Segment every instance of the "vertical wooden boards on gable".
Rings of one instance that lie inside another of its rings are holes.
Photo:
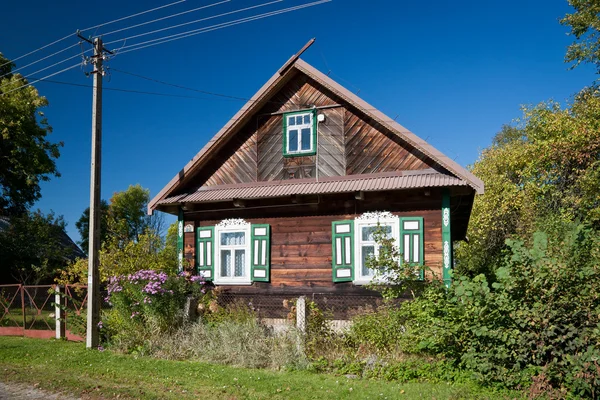
[[[253,182],[276,181],[294,179],[314,179],[324,177],[436,168],[437,164],[379,124],[364,117],[360,111],[350,107],[328,90],[305,75],[298,74],[282,87],[249,121],[239,132],[235,133],[222,149],[216,151],[196,186],[211,186]],[[325,119],[318,123],[317,155],[292,157],[283,157],[283,123],[284,113],[315,108]]]
[[[319,177],[334,176],[344,176],[346,172],[346,162],[344,146],[345,146],[344,137],[344,108],[342,107],[319,110],[317,114],[324,114],[325,120],[318,124],[317,166]]]

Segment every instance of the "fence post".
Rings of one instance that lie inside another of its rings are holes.
[[[25,337],[26,323],[26,312],[25,299],[24,286],[21,284],[20,283],[19,287],[21,298],[22,311],[23,323],[23,334]]]
[[[297,329],[304,333],[306,330],[306,299],[304,295],[298,298],[296,305],[296,325]]]
[[[63,296],[61,296],[61,286],[56,284],[55,289],[55,319],[56,335],[56,339],[61,339],[66,337],[65,311],[64,308],[65,302]]]
[[[187,296],[186,301],[184,305],[183,319],[185,323],[188,323],[194,320],[196,315],[196,310],[198,303],[197,299],[191,296]]]

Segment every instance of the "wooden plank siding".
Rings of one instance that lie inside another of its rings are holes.
[[[346,175],[364,174],[393,171],[408,170],[418,170],[436,167],[435,163],[427,158],[421,153],[407,144],[402,144],[399,138],[393,134],[385,131],[382,127],[375,123],[366,120],[350,110],[346,110],[344,118],[345,134],[345,155],[347,167]]]
[[[243,293],[317,293],[338,292],[346,294],[365,294],[369,292],[363,286],[356,286],[351,283],[333,283],[331,260],[332,255],[331,222],[340,220],[353,219],[363,213],[337,214],[328,210],[324,212],[317,212],[312,215],[276,217],[246,218],[248,222],[255,224],[269,224],[271,228],[271,279],[269,283],[254,283],[250,286],[225,286],[228,290]],[[398,206],[403,203],[402,198],[387,198],[389,209],[397,216],[420,216],[424,218],[424,262],[437,274],[441,276],[442,254],[441,225],[441,210],[439,206],[439,199],[420,199],[407,209]],[[221,220],[204,220],[196,222],[201,226],[210,226],[218,224]]]
[[[348,108],[333,94],[305,75],[300,74],[285,85],[224,147],[213,156],[210,165],[204,168],[194,187],[242,183],[337,176],[407,170],[417,170],[429,168],[438,168],[437,164],[378,124],[363,117],[359,111]],[[283,117],[281,113],[313,108],[328,107],[317,111],[325,116],[325,121],[318,124],[317,156],[283,157]]]

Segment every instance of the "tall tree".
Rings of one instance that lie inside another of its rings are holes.
[[[60,154],[59,150],[63,143],[53,143],[46,139],[52,130],[40,109],[48,105],[46,98],[40,96],[35,88],[31,86],[14,91],[27,82],[20,74],[10,74],[13,64],[0,54],[0,74],[7,75],[0,79],[0,215],[21,215],[40,198],[40,182],[49,180],[53,176],[60,176],[55,163]]]
[[[89,246],[89,218],[90,208],[87,207],[80,218],[76,221],[75,225],[82,239],[78,243],[81,247],[83,251],[87,254]],[[100,203],[100,208],[101,212],[100,217],[100,240],[101,246],[106,241],[108,234],[109,205],[106,200],[102,199]]]
[[[102,219],[101,224],[101,243],[106,243],[114,239],[123,245],[130,241],[138,241],[140,236],[149,229],[158,236],[162,236],[164,232],[164,219],[162,215],[158,215],[148,216],[146,212],[150,194],[148,189],[144,189],[140,184],[130,185],[128,189],[124,191],[114,193],[108,204],[103,200],[101,206]],[[89,233],[89,209],[88,207],[76,223],[76,226],[81,236],[80,244],[87,250],[88,237]]]
[[[574,35],[576,39],[574,43],[569,46],[565,58],[565,62],[572,62],[574,67],[582,63],[591,63],[595,65],[599,74],[600,72],[600,0],[568,0],[569,4],[574,8],[574,12],[566,15],[560,23],[571,28],[570,34]]]
[[[50,281],[60,268],[65,267],[69,259],[73,259],[78,252],[74,245],[65,233],[65,224],[62,216],[56,217],[53,212],[46,215],[39,211],[33,212],[28,212],[21,215],[11,217],[0,231],[0,262],[2,276],[6,278],[10,277],[14,281],[25,284],[37,284],[45,280]]]
[[[460,245],[457,249],[457,266],[459,271],[471,275],[485,273],[493,280],[494,271],[505,247],[505,239],[512,237],[520,237],[526,240],[538,229],[547,231],[553,227],[575,221],[580,221],[600,229],[600,114],[600,89],[594,87],[585,89],[575,96],[573,103],[564,109],[554,102],[542,103],[536,107],[525,109],[523,118],[518,127],[505,127],[495,138],[492,145],[483,151],[472,171],[486,183],[486,193],[476,198],[467,235],[470,243]]]

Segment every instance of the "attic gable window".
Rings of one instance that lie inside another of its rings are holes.
[[[288,157],[312,155],[316,154],[316,133],[317,131],[315,113],[312,109],[307,111],[302,111],[287,113],[283,114],[283,134],[284,138],[283,149],[284,156]]]

